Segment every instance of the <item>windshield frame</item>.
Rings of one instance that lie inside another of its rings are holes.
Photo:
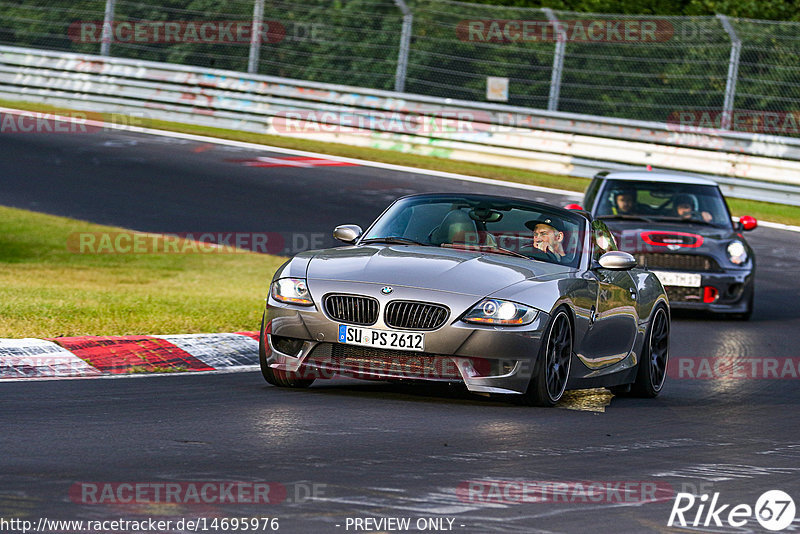
[[[370,245],[372,240],[390,236],[382,236],[372,235],[376,227],[400,204],[411,203],[415,205],[441,203],[485,205],[489,204],[495,209],[508,211],[512,209],[529,210],[555,217],[568,223],[576,225],[577,238],[576,243],[577,248],[571,260],[564,263],[521,254],[514,250],[514,256],[503,250],[505,246],[498,244],[496,252],[485,246],[475,247],[438,245],[434,243],[410,246],[426,246],[479,253],[512,257],[516,256],[529,261],[541,261],[574,269],[586,269],[584,257],[591,244],[590,225],[590,216],[586,213],[563,209],[555,205],[512,197],[472,194],[446,193],[423,193],[400,197],[390,204],[369,226],[354,243],[355,246]]]

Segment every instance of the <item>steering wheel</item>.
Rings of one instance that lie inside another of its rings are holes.
[[[532,257],[541,261],[547,261],[553,263],[560,263],[561,259],[559,256],[551,251],[543,251],[537,248],[530,244],[526,244],[528,245],[523,245],[519,248],[532,248],[531,257]]]

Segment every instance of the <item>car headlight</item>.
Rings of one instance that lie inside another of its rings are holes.
[[[470,323],[500,325],[510,325],[514,326],[525,325],[531,323],[539,311],[524,305],[504,300],[487,298],[483,300],[473,307],[471,311],[464,316],[463,321]]]
[[[273,282],[271,290],[272,297],[277,301],[287,303],[306,306],[313,305],[313,301],[304,279],[290,278],[282,278]]]
[[[748,257],[744,244],[741,241],[735,240],[728,244],[727,249],[727,253],[729,258],[731,262],[737,265],[740,265],[746,262]]]

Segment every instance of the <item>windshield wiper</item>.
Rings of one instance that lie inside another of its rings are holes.
[[[383,237],[377,237],[365,239],[361,241],[361,244],[375,243],[402,244],[407,244],[425,246],[431,246],[431,243],[424,243],[411,239],[399,236],[387,236]]]
[[[617,219],[638,220],[642,220],[648,222],[653,222],[653,219],[649,217],[641,215],[632,215],[618,214],[616,215],[603,215],[595,217],[597,219]]]
[[[452,248],[464,250],[476,250],[480,252],[487,252],[514,256],[526,259],[530,259],[530,257],[515,251],[492,245],[446,243],[441,246],[448,248]]]
[[[497,246],[486,245],[481,248],[487,248],[490,252],[494,252],[519,257],[527,259],[531,259],[528,256],[512,250]]]

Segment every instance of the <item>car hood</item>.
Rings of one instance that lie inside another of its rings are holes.
[[[620,249],[630,252],[675,251],[688,252],[737,237],[732,228],[722,228],[701,224],[664,222],[630,221],[625,220],[603,219],[606,224],[614,235],[618,243]]]
[[[317,251],[308,263],[307,274],[308,279],[354,281],[444,291],[481,296],[485,296],[513,284],[529,279],[549,277],[572,271],[569,267],[534,260],[503,255],[442,248],[408,245],[367,245],[335,248]]]

